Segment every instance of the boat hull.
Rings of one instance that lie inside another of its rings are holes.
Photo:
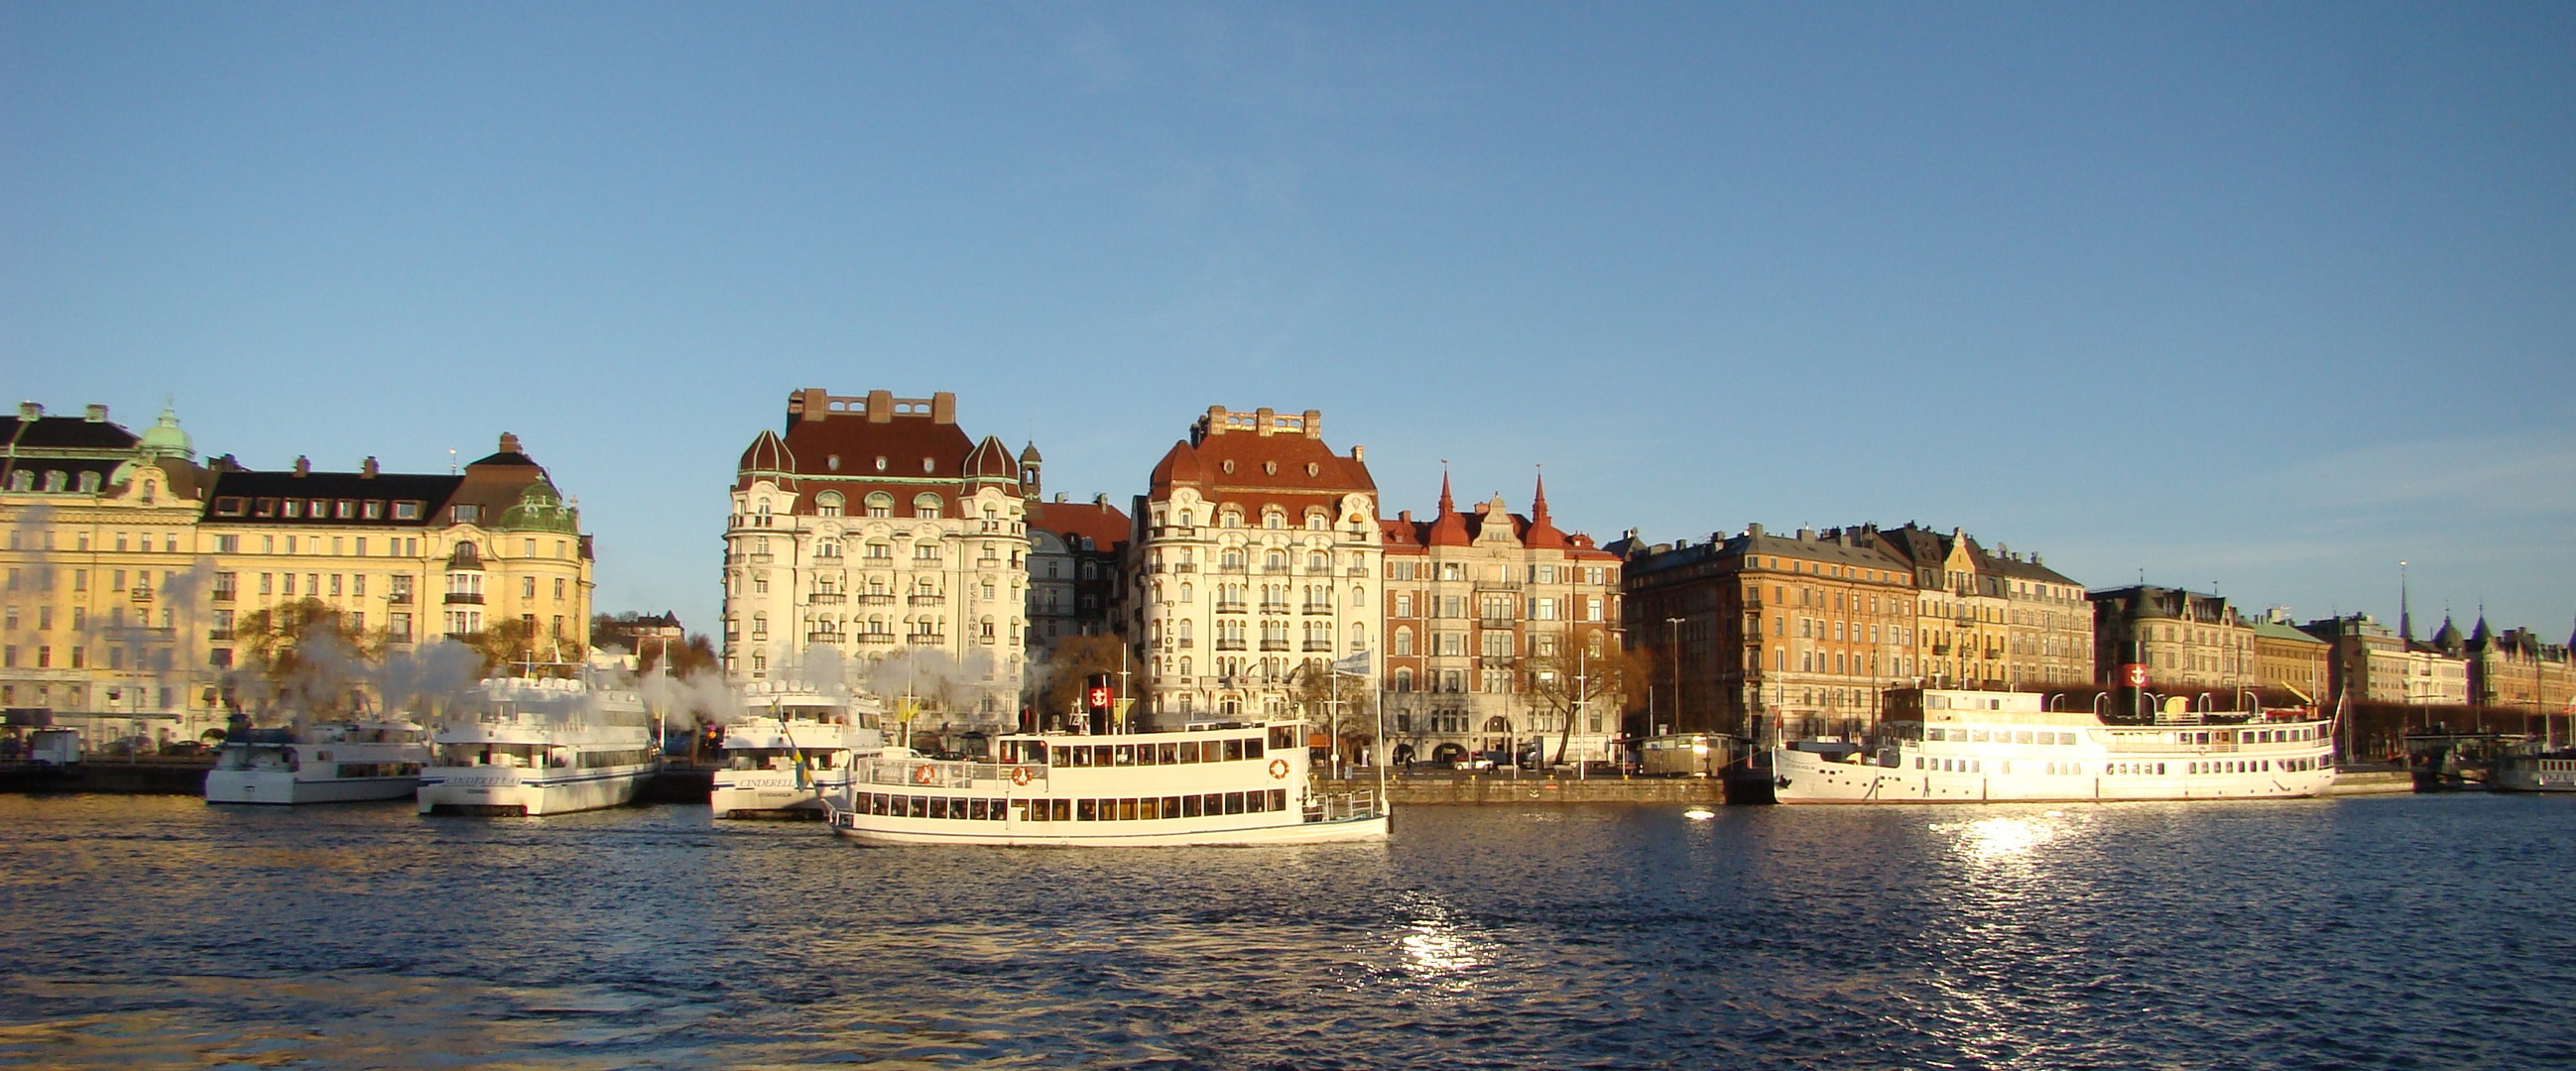
[[[2020,772],[2000,774],[1893,769],[1866,763],[1837,762],[1812,753],[1784,750],[1772,752],[1773,799],[1780,804],[1945,803],[2175,801],[2300,798],[2322,795],[2333,783],[2333,769],[2188,774],[2126,773],[2121,774]],[[2133,765],[2160,765],[2169,770],[2188,767],[2185,761],[2148,762]]]
[[[232,804],[287,805],[392,800],[414,795],[421,779],[415,776],[313,779],[299,780],[292,771],[253,771],[209,770],[203,790],[207,803]]]
[[[969,845],[1008,847],[1136,847],[1296,845],[1384,839],[1392,833],[1389,815],[1332,820],[1210,825],[1200,828],[1135,829],[1136,822],[1077,823],[919,819],[837,812],[830,817],[835,833],[863,843]],[[1176,826],[1191,820],[1171,820]]]
[[[720,771],[710,793],[710,807],[713,817],[720,819],[762,819],[819,820],[825,817],[824,795],[848,790],[850,781],[846,774],[839,777],[810,780],[802,787],[797,785],[792,775],[778,774],[756,778],[730,779]]]
[[[573,771],[547,771],[541,776],[528,776],[529,770],[483,767],[435,768],[424,772],[417,791],[417,809],[420,814],[458,814],[504,816],[540,816],[619,807],[632,801],[643,783],[653,775],[653,766],[641,765]]]
[[[2576,792],[2576,756],[2543,758],[2509,757],[2498,761],[2486,779],[2486,788],[2498,792],[2545,793]]]

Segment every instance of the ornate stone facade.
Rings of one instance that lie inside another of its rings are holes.
[[[1595,681],[1612,679],[1608,659],[1620,650],[1621,561],[1582,533],[1566,534],[1553,525],[1541,482],[1527,516],[1510,513],[1500,495],[1464,513],[1456,509],[1445,475],[1437,509],[1429,520],[1416,520],[1409,510],[1379,524],[1385,535],[1384,604],[1387,644],[1381,682],[1390,749],[1404,746],[1412,756],[1443,762],[1494,749],[1517,753],[1535,738],[1555,761],[1612,760],[1614,742],[1621,732],[1621,697],[1614,686],[1604,694]],[[1603,677],[1588,674],[1591,659],[1603,659]]]
[[[1213,406],[1154,467],[1148,494],[1135,499],[1129,557],[1131,629],[1145,674],[1140,696],[1146,716],[1165,724],[1211,717],[1271,718],[1291,716],[1297,674],[1318,674],[1339,657],[1378,650],[1382,533],[1377,522],[1377,491],[1358,446],[1341,456],[1323,442],[1321,413],[1283,414],[1266,408],[1244,413]]]
[[[1015,724],[1023,672],[1027,603],[1027,495],[1020,464],[995,436],[973,441],[957,426],[954,395],[943,391],[927,399],[897,398],[885,390],[850,398],[811,387],[789,395],[784,433],[763,430],[743,453],[732,490],[724,569],[723,654],[726,673],[737,682],[777,678],[806,666],[816,651],[830,651],[852,685],[875,663],[899,652],[945,655],[917,661],[917,687],[943,692],[933,713],[955,729]]]

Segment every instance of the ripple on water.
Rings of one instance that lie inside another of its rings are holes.
[[[961,851],[853,848],[809,826],[710,827],[703,808],[660,807],[521,821],[421,820],[405,807],[245,811],[176,800],[0,798],[0,957],[0,1061],[67,1067],[329,1066],[1126,1067],[2119,1067],[2576,1066],[2576,1035],[2560,1009],[2572,978],[2569,801],[2442,798],[2168,806],[1721,810],[1693,820],[1680,808],[1416,809],[1392,844],[1216,851]]]

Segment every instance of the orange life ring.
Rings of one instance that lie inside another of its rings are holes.
[[[1269,766],[1270,775],[1275,779],[1286,779],[1291,769],[1285,759],[1273,759]]]
[[[918,766],[914,772],[914,780],[916,784],[927,786],[936,783],[936,770],[934,766],[925,763]]]
[[[1015,767],[1011,775],[1011,779],[1016,785],[1025,786],[1032,782],[1033,776],[1028,766]]]

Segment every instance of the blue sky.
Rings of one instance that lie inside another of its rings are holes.
[[[740,451],[798,387],[957,393],[966,430],[1041,445],[1051,490],[1126,498],[1207,405],[1323,410],[1333,445],[1365,444],[1388,510],[1430,508],[1445,458],[1463,499],[1502,491],[1519,510],[1541,464],[1561,523],[1609,538],[1632,526],[1653,540],[1867,521],[1962,526],[2098,587],[2147,579],[2221,591],[2247,605],[2396,615],[2398,560],[2410,560],[2419,621],[2453,610],[2566,637],[2576,600],[2576,8],[2564,4],[2358,5],[175,5],[7,3],[0,12],[0,349],[9,390],[62,412],[95,400],[138,427],[170,396],[200,447],[250,464],[438,470],[513,430],[579,501],[599,547],[599,606],[715,617],[724,494]]]

